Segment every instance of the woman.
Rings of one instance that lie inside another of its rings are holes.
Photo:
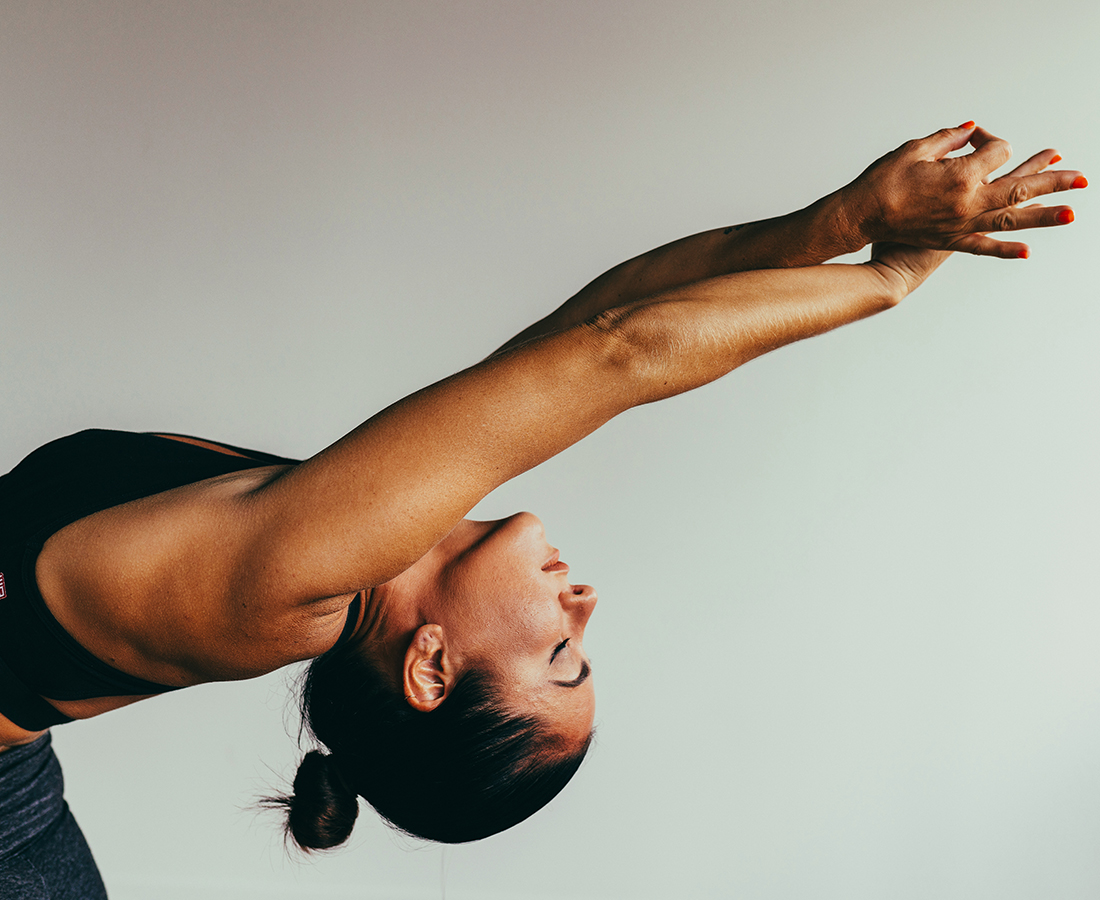
[[[508,828],[546,803],[572,777],[588,745],[594,710],[593,679],[582,636],[596,599],[593,588],[568,582],[568,570],[530,513],[487,524],[462,518],[489,491],[578,441],[622,411],[707,384],[762,353],[889,308],[918,286],[952,250],[1008,258],[1028,256],[1026,244],[989,239],[987,232],[1066,224],[1074,217],[1069,207],[1020,206],[1021,201],[1087,184],[1079,172],[1045,170],[1061,157],[1047,149],[999,179],[986,178],[1011,155],[1007,143],[971,123],[910,142],[876,162],[847,187],[789,216],[699,234],[659,248],[612,269],[482,363],[397,402],[309,460],[299,462],[179,435],[84,432],[37,449],[0,482],[0,597],[0,746],[0,825],[0,872],[35,855],[37,870],[80,837],[64,808],[45,729],[192,684],[252,677],[313,657],[302,700],[308,727],[330,753],[307,753],[288,799],[290,832],[304,848],[334,847],[348,837],[361,794],[397,827],[448,843],[471,840]],[[876,243],[871,261],[853,266],[818,264]],[[51,812],[32,822],[27,803]],[[948,159],[969,142],[973,153]]]

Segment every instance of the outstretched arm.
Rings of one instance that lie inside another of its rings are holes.
[[[535,337],[573,326],[605,310],[625,306],[683,285],[722,275],[751,270],[811,266],[860,249],[872,242],[889,242],[1009,258],[1028,254],[1026,244],[989,238],[984,233],[1066,224],[1073,219],[1068,206],[1018,208],[1025,200],[1087,184],[1079,171],[1043,171],[1062,158],[1052,149],[1041,151],[1004,176],[988,182],[989,175],[1008,160],[1011,150],[1006,142],[969,123],[964,127],[945,129],[920,140],[911,141],[876,161],[851,183],[803,209],[779,217],[708,231],[675,241],[631,259],[604,273],[549,315],[518,334],[500,349],[508,349]],[[975,151],[962,157],[947,157],[970,143]]]
[[[1045,150],[1006,176],[987,183],[986,177],[1008,159],[1009,146],[980,129],[951,129],[907,144],[876,162],[840,193],[790,216],[732,231],[708,232],[647,254],[605,274],[541,324],[485,361],[393,404],[321,453],[249,494],[244,514],[234,515],[232,595],[251,598],[263,607],[341,595],[388,580],[415,562],[492,489],[564,450],[624,410],[701,386],[762,353],[887,309],[921,282],[951,248],[1006,257],[1019,256],[1024,245],[992,241],[984,232],[1057,224],[1066,208],[1018,207],[1020,200],[1083,184],[1077,172],[1044,172],[1057,154]],[[862,246],[879,241],[868,264],[796,267]],[[948,158],[946,154],[970,142],[976,149],[966,157]]]
[[[430,549],[483,497],[499,485],[564,450],[624,410],[695,388],[776,347],[835,328],[895,305],[945,254],[908,249],[917,278],[906,279],[894,260],[729,274],[663,292],[648,302],[609,310],[566,330],[542,336],[403,399],[371,419],[331,447],[254,492],[247,500],[248,515],[240,518],[234,595],[268,605],[340,595],[393,578]]]

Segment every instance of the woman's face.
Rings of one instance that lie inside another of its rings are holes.
[[[520,513],[497,522],[464,520],[419,562],[388,584],[388,607],[395,600],[416,605],[416,627],[430,623],[442,626],[447,656],[460,671],[473,664],[489,671],[509,709],[553,722],[557,733],[569,741],[586,739],[591,729],[595,704],[590,662],[582,647],[585,627],[597,600],[593,587],[569,582],[569,568],[547,541],[541,521],[531,513]]]

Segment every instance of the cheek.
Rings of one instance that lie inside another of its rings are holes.
[[[520,553],[514,546],[503,544],[494,545],[490,540],[480,551],[473,553],[447,574],[445,588],[453,599],[454,614],[461,618],[479,653],[506,664],[519,677],[519,666],[531,670],[541,664],[540,675],[545,668],[554,645],[562,639],[562,612],[555,588],[540,570],[531,571],[531,553]]]
[[[488,566],[472,566],[453,572],[444,585],[448,600],[452,622],[460,628],[463,640],[469,650],[475,655],[513,666],[537,628],[536,604],[528,602],[523,586],[507,582],[501,573],[492,571]]]
[[[518,617],[522,621],[526,639],[533,650],[536,646],[546,653],[546,662],[554,646],[567,636],[563,631],[563,622],[562,607],[555,592],[544,583],[540,584],[530,584],[528,592]]]
[[[476,581],[481,613],[489,624],[513,643],[540,639],[550,632],[560,630],[560,608],[555,599],[537,579],[517,577],[514,565],[495,571],[482,571]]]
[[[535,669],[540,662],[545,667],[554,644],[559,640],[560,626],[556,620],[547,616],[542,604],[522,598],[500,606],[498,615],[494,617],[495,636],[499,639],[502,653],[509,657],[513,665]]]

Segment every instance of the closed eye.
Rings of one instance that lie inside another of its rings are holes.
[[[565,681],[553,680],[551,683],[564,688],[576,688],[583,684],[588,678],[591,672],[591,667],[587,661],[582,661],[581,669],[577,677],[570,681]]]
[[[552,664],[559,653],[566,647],[569,642],[569,638],[566,638],[557,645],[556,646],[553,651],[550,658],[550,663]]]
[[[566,688],[575,688],[580,686],[587,680],[591,673],[591,667],[587,660],[582,660],[581,668],[577,677],[568,681],[556,680],[552,680],[551,683],[558,686]],[[568,638],[566,638],[554,648],[550,660],[551,664],[562,649],[563,650],[569,643]]]

